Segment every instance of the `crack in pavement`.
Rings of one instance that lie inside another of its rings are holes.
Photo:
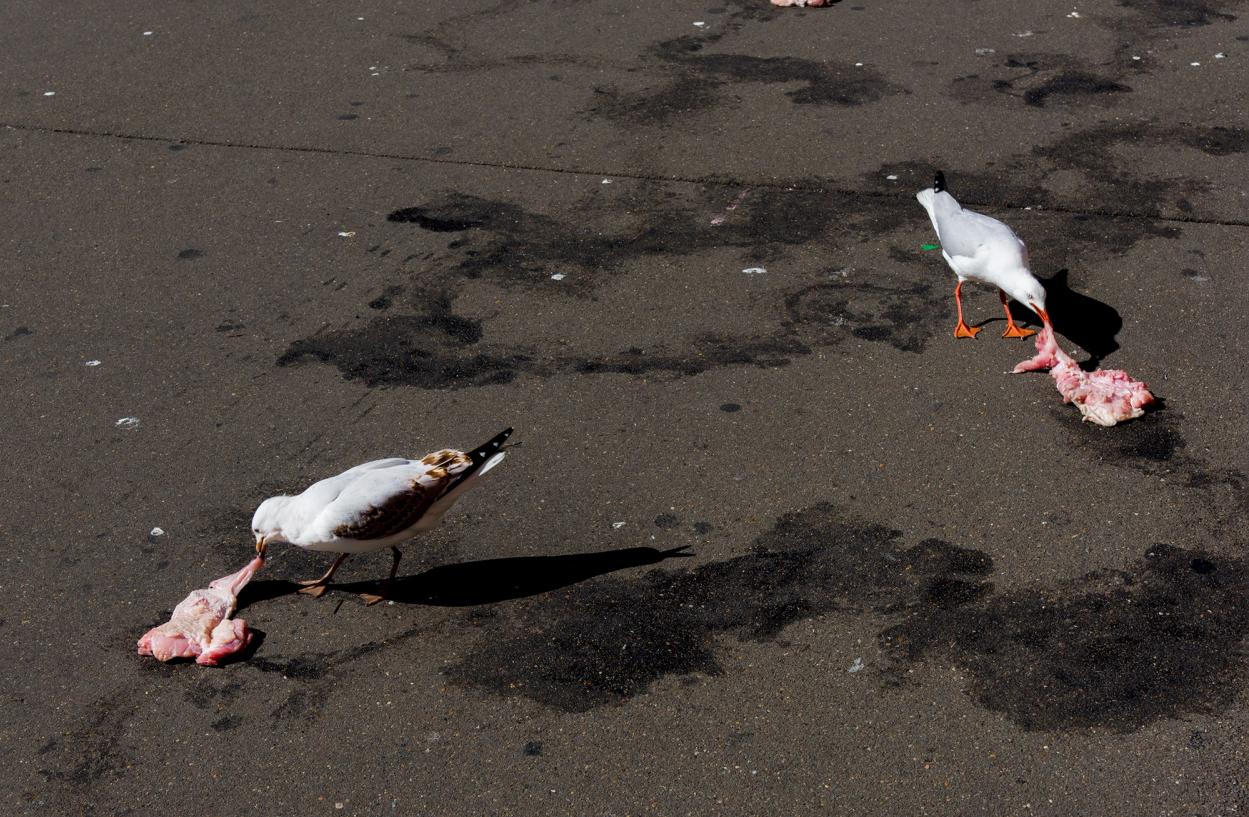
[[[624,179],[664,183],[683,183],[722,187],[746,187],[796,193],[822,193],[852,198],[869,198],[910,202],[912,195],[909,191],[902,195],[885,192],[722,177],[709,178],[692,176],[649,174],[630,171],[610,171],[566,168],[518,163],[422,156],[399,153],[323,147],[256,143],[194,138],[157,136],[145,134],[0,122],[0,128],[16,131],[196,146],[313,154],[357,158],[385,159],[488,169]],[[1231,227],[1249,227],[1249,219],[1210,219],[1184,215],[1159,215],[1130,210],[1090,209],[1050,205],[1043,207],[984,201],[967,198],[960,203],[984,210],[1004,212],[1055,213],[1066,215]]]

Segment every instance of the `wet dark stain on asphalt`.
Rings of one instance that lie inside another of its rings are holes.
[[[201,257],[204,255],[203,251],[195,248],[185,248],[176,255],[179,260],[189,260]]]
[[[664,124],[678,115],[712,109],[729,98],[724,89],[743,83],[802,85],[784,92],[794,104],[845,107],[861,106],[904,91],[872,68],[832,60],[818,61],[788,56],[764,57],[736,54],[707,54],[703,48],[724,38],[723,31],[696,36],[683,36],[655,44],[644,57],[677,71],[677,75],[654,87],[627,92],[608,86],[595,86],[594,91],[597,98],[587,112],[589,118],[602,118],[638,125]]]
[[[451,313],[449,299],[440,295],[424,299],[426,310],[420,315],[383,315],[356,329],[326,332],[293,342],[277,361],[279,366],[289,366],[308,358],[334,364],[347,379],[360,379],[370,386],[403,384],[425,388],[458,388],[508,383],[533,360],[527,355],[511,352],[495,353],[477,348],[482,336],[481,322]]]
[[[1116,95],[1132,92],[1131,88],[1115,77],[1102,76],[1094,71],[1093,67],[1067,54],[1039,53],[1016,53],[1007,55],[981,72],[955,78],[951,85],[952,97],[961,101],[1003,102],[1008,99],[1017,99],[1032,107],[1104,105],[1114,103]]]
[[[1133,89],[1121,83],[1080,71],[1067,71],[1040,84],[1029,88],[1024,92],[1023,97],[1026,104],[1037,107],[1045,107],[1047,100],[1054,97],[1092,96],[1127,93]]]
[[[1159,719],[1216,712],[1231,703],[1244,679],[1243,644],[1249,620],[1249,574],[1243,561],[1163,544],[1151,547],[1128,571],[1107,571],[1087,576],[1058,592],[1022,590],[989,597],[985,601],[941,611],[923,609],[880,634],[881,643],[895,661],[894,678],[900,681],[906,665],[938,655],[947,656],[971,676],[969,692],[981,706],[1003,713],[1026,730],[1051,730],[1096,727],[1127,733]]]
[[[1213,493],[1205,503],[1211,511],[1210,523],[1240,531],[1249,520],[1249,475],[1237,468],[1209,461],[1187,451],[1187,443],[1180,429],[1184,418],[1182,413],[1168,407],[1146,413],[1143,417],[1108,429],[1093,428],[1081,422],[1068,406],[1053,406],[1051,410],[1054,421],[1067,430],[1066,447],[1099,462],[1106,462],[1154,476],[1177,476],[1185,487]]]
[[[968,692],[979,706],[1003,713],[1025,730],[1052,730],[1096,727],[1128,732],[1160,719],[1216,712],[1231,703],[1244,679],[1244,634],[1249,624],[1249,570],[1243,560],[1162,544],[1153,546],[1129,570],[1096,572],[1052,590],[1028,588],[998,594],[989,579],[994,565],[987,554],[932,538],[907,548],[896,529],[847,520],[833,506],[824,504],[781,517],[749,554],[683,571],[656,569],[636,579],[602,578],[522,603],[507,620],[497,616],[476,619],[481,635],[471,653],[445,671],[455,683],[504,696],[524,696],[561,711],[580,712],[629,700],[666,676],[717,676],[724,672],[722,636],[758,641],[774,640],[791,623],[833,612],[869,612],[897,620],[878,634],[887,660],[878,678],[886,689],[910,682],[909,666],[947,656],[968,674]]]
[[[679,115],[706,110],[715,107],[721,100],[718,82],[691,76],[679,76],[656,87],[627,92],[612,86],[595,86],[593,103],[586,112],[589,118],[602,118],[635,125],[663,125]]]
[[[1232,0],[1216,0],[1212,2],[1205,0],[1118,0],[1119,5],[1141,13],[1151,25],[1169,27],[1187,28],[1207,25],[1216,21],[1234,21],[1236,17],[1221,10],[1236,5]]]
[[[948,318],[950,294],[943,290],[938,290],[930,280],[921,280],[908,286],[892,287],[864,281],[852,280],[811,285],[787,296],[786,304],[790,325],[814,334],[815,341],[823,345],[832,345],[850,336],[869,341],[884,342],[901,351],[919,353]]]
[[[980,579],[992,566],[986,555],[931,539],[906,549],[900,542],[901,532],[877,525],[848,522],[830,505],[821,505],[780,518],[773,530],[761,537],[750,554],[684,571],[656,569],[635,580],[607,578],[572,586],[520,604],[509,619],[491,618],[480,623],[484,631],[472,653],[446,671],[457,684],[485,688],[501,695],[522,695],[558,709],[574,712],[628,700],[664,676],[723,673],[715,638],[726,633],[745,640],[772,640],[789,624],[835,610],[899,611],[915,604],[957,605],[984,592]]]
[[[411,224],[432,232],[466,232],[465,241],[449,248],[460,256],[453,270],[460,276],[473,279],[485,276],[503,285],[547,283],[550,273],[574,271],[600,276],[623,263],[652,255],[682,256],[720,247],[736,247],[754,250],[769,246],[798,246],[820,238],[829,228],[821,219],[792,218],[794,211],[823,212],[836,205],[820,193],[755,190],[735,218],[712,230],[703,214],[724,204],[705,191],[696,206],[682,207],[668,202],[652,185],[642,185],[618,203],[618,210],[636,213],[640,222],[611,231],[589,231],[582,225],[535,213],[514,204],[458,193],[446,194],[424,204],[394,211],[387,217],[390,223]]]

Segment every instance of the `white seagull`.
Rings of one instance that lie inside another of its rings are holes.
[[[449,508],[481,478],[504,458],[503,445],[513,431],[510,427],[470,453],[445,448],[419,459],[389,458],[364,463],[316,483],[296,496],[274,496],[263,501],[253,515],[252,528],[258,553],[264,554],[267,544],[285,542],[307,550],[340,553],[323,577],[299,583],[305,585],[299,592],[319,597],[347,555],[391,548],[394,558],[387,583],[394,579],[402,555],[397,546],[417,534],[435,527]],[[363,594],[369,605],[383,599],[381,595]]]
[[[954,333],[955,338],[974,338],[981,329],[968,327],[964,320],[961,302],[961,285],[968,279],[996,286],[1007,316],[1007,328],[1002,337],[1025,338],[1034,334],[1037,330],[1019,328],[1014,322],[1009,307],[1008,296],[1032,309],[1047,324],[1049,320],[1045,307],[1045,289],[1029,270],[1027,249],[1023,241],[1005,224],[988,216],[962,208],[946,188],[944,173],[937,171],[933,188],[918,191],[916,197],[929,216],[941,245],[942,255],[959,279],[955,289],[958,320]]]

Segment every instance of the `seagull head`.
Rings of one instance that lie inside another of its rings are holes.
[[[1010,287],[1004,289],[1011,298],[1018,302],[1027,306],[1039,316],[1043,322],[1048,323],[1049,319],[1045,309],[1046,303],[1046,292],[1042,284],[1024,269],[1024,275]]]
[[[290,498],[285,496],[275,496],[263,501],[254,513],[251,527],[256,540],[257,553],[264,554],[266,546],[272,543],[289,541],[285,535],[280,521],[282,511]]]

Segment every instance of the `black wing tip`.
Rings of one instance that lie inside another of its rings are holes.
[[[469,455],[474,461],[483,460],[498,452],[513,432],[513,427],[508,427],[484,444],[472,451]]]
[[[935,175],[934,182],[934,191],[938,193],[947,190],[945,175],[942,171],[938,170]]]

